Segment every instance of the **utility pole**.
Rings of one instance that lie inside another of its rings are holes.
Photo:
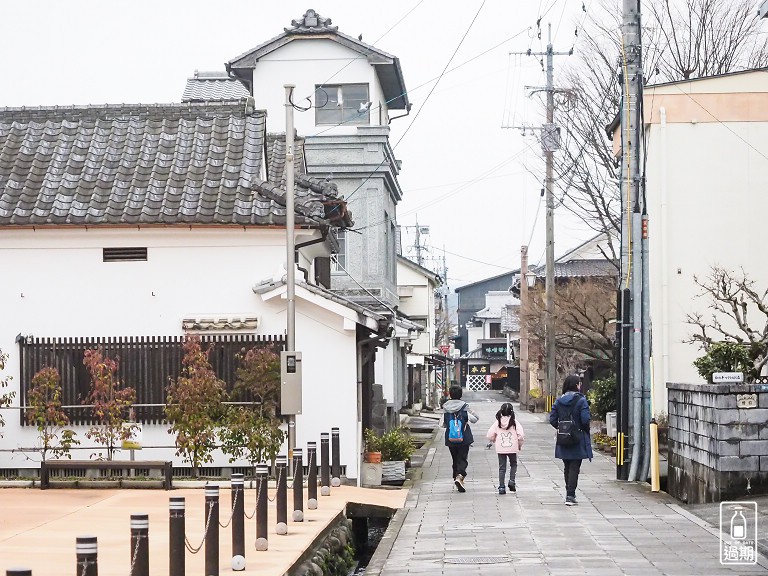
[[[633,481],[646,479],[650,452],[650,438],[647,429],[650,423],[650,321],[648,310],[647,214],[641,189],[640,101],[643,81],[639,0],[623,0],[622,51],[622,88],[624,93],[621,124],[622,156],[621,168],[622,214],[622,262],[621,287],[626,295],[622,299],[622,322],[631,326],[622,325],[622,376],[618,390],[621,428],[619,432],[619,451],[623,454],[630,453],[629,470],[624,459],[617,459],[617,477]],[[624,445],[626,439],[631,439],[631,451]]]
[[[545,327],[545,346],[546,378],[545,391],[548,398],[548,408],[553,404],[557,389],[556,354],[556,349],[554,319],[555,306],[554,301],[555,290],[554,275],[554,203],[553,180],[553,153],[560,148],[560,130],[554,123],[554,96],[555,90],[553,78],[553,61],[555,55],[571,55],[573,51],[563,52],[555,52],[552,45],[551,22],[548,26],[548,41],[546,52],[539,53],[528,51],[521,54],[541,56],[546,56],[546,72],[547,84],[544,90],[546,94],[546,123],[541,129],[541,145],[545,156],[546,168],[545,186],[546,192],[546,242]]]

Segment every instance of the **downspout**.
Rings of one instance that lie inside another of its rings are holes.
[[[661,334],[662,340],[662,347],[661,370],[654,371],[663,377],[663,386],[669,381],[669,267],[666,230],[668,223],[668,184],[667,169],[668,165],[667,158],[667,118],[666,109],[662,106],[660,110],[660,129],[661,133],[660,144],[660,156],[661,166],[660,189],[661,203],[660,210],[659,241],[658,245],[661,250],[661,276],[662,288],[661,292],[662,324]]]
[[[406,108],[406,113],[398,116],[391,117],[390,116],[388,120],[388,124],[391,124],[392,121],[398,119],[403,118],[409,116],[412,107],[412,103],[409,103]]]

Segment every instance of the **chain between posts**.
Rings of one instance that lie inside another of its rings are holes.
[[[188,551],[193,554],[197,554],[202,548],[204,544],[207,537],[211,518],[212,516],[212,511],[214,504],[213,500],[209,504],[209,508],[207,516],[206,524],[204,533],[203,538],[199,546],[195,547],[191,546],[188,539],[187,535],[185,533],[185,546]]]
[[[258,504],[260,493],[262,488],[262,484],[263,483],[259,482],[259,486],[257,491],[256,500],[256,505],[255,505],[253,513],[249,516],[244,510],[244,514],[247,519],[253,519],[258,508]]]
[[[132,558],[129,572],[129,576],[133,575],[136,562],[140,545],[140,541],[143,536],[137,533],[136,538],[136,544]]]
[[[257,491],[256,500],[256,504],[253,511],[251,515],[248,515],[247,512],[244,512],[245,517],[250,520],[253,519],[258,508],[258,504],[260,493],[263,485],[259,482],[259,487]],[[281,476],[283,472],[283,468],[281,467],[278,472],[277,481],[279,483]],[[272,498],[267,497],[269,502],[275,502],[276,495]]]
[[[287,467],[288,466],[284,467],[281,466],[278,470],[278,474],[276,480],[277,485],[279,485],[283,472],[284,469],[287,469]],[[268,501],[270,502],[274,502],[276,498],[277,494],[276,492],[275,495],[272,499],[267,496]]]
[[[239,497],[238,491],[235,491],[235,498],[233,499],[231,512],[229,520],[224,524],[222,524],[220,520],[219,522],[219,526],[223,528],[227,528],[231,522],[234,515],[235,508],[237,501],[238,495]]]

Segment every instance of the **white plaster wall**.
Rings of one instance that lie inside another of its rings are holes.
[[[761,293],[768,287],[768,266],[760,251],[768,242],[768,229],[765,225],[765,215],[768,208],[768,162],[763,151],[768,150],[768,123],[724,123],[713,123],[653,125],[650,130],[647,191],[650,221],[649,228],[651,309],[653,330],[654,412],[666,410],[666,382],[696,382],[701,380],[691,362],[701,354],[695,345],[682,343],[693,331],[686,321],[686,314],[697,312],[709,315],[708,299],[695,297],[700,291],[694,283],[694,276],[705,277],[712,265],[719,265],[738,272],[743,268]],[[752,318],[756,327],[762,328],[763,319],[753,313]]]
[[[5,372],[14,377],[10,390],[19,390],[18,348],[14,338],[20,333],[42,337],[182,335],[181,318],[208,316],[259,316],[259,334],[282,334],[285,330],[285,304],[279,300],[265,303],[251,288],[259,281],[272,277],[285,262],[284,231],[264,229],[147,228],[127,228],[103,230],[4,230],[0,235],[0,258],[4,271],[0,289],[0,301],[4,303],[0,331],[0,348],[10,356]],[[342,463],[347,465],[350,478],[357,474],[356,419],[356,355],[354,330],[344,330],[341,317],[297,299],[297,348],[303,352],[305,413],[297,418],[297,447],[313,439],[319,443],[319,433],[338,425],[342,440]],[[20,425],[15,411],[6,411],[6,424],[0,444],[0,451],[35,444],[36,433]],[[144,426],[144,444],[166,447],[144,450],[140,458],[181,460],[174,458],[173,440],[162,426]],[[147,262],[102,263],[102,247],[147,246]],[[0,453],[0,467],[26,467],[31,465],[22,454]],[[228,465],[220,453],[216,458],[215,466]]]
[[[254,68],[254,95],[257,108],[267,110],[267,129],[271,132],[285,132],[285,84],[295,84],[294,103],[298,106],[306,108],[309,96],[314,106],[314,91],[317,84],[369,83],[369,97],[372,103],[370,114],[370,124],[379,125],[379,106],[383,106],[382,114],[383,124],[387,124],[387,107],[374,69],[362,55],[329,39],[303,39],[292,41],[262,58]],[[323,125],[315,126],[315,113],[313,108],[305,112],[294,111],[294,125],[299,135],[310,136],[318,134],[356,134],[357,125],[351,124],[334,127]]]

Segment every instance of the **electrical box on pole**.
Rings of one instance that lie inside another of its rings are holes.
[[[281,413],[284,415],[296,415],[302,413],[302,359],[301,352],[293,351],[281,351]]]

